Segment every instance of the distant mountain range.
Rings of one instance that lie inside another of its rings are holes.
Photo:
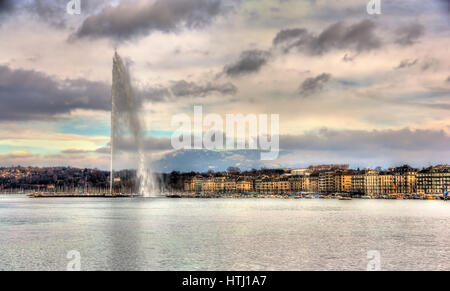
[[[201,150],[180,150],[167,154],[160,159],[152,163],[153,170],[157,172],[168,172],[175,171],[188,172],[192,171],[199,172],[205,172],[209,170],[220,171],[224,171],[229,167],[238,167],[242,170],[260,169],[262,167],[266,166],[265,162],[260,159],[261,150],[244,150],[222,151],[216,151],[200,149]],[[270,166],[273,167],[273,160]]]

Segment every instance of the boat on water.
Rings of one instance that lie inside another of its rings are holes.
[[[307,199],[315,199],[319,198],[319,195],[315,194],[309,194],[302,196]]]
[[[370,196],[362,196],[361,199],[372,199],[372,197]]]
[[[166,195],[167,198],[182,198],[182,196],[178,194],[169,194],[171,195]]]
[[[352,200],[352,198],[350,197],[340,197],[339,200]]]

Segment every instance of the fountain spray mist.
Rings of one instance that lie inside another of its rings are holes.
[[[115,155],[118,149],[118,144],[120,140],[122,132],[126,126],[131,132],[131,136],[136,146],[138,158],[137,163],[137,177],[139,185],[138,191],[141,196],[148,197],[155,196],[157,192],[156,187],[151,169],[146,167],[146,158],[144,144],[144,136],[143,131],[138,113],[140,104],[135,97],[132,89],[129,71],[116,51],[113,59],[112,86],[112,100],[111,123],[111,179],[110,184],[112,193],[114,178],[113,180],[114,161]]]

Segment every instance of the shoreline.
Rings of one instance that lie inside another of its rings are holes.
[[[177,193],[163,193],[158,197],[162,198],[181,199],[216,199],[220,198],[231,199],[248,199],[252,198],[263,199],[297,199],[342,200],[351,200],[355,199],[366,200],[431,200],[447,200],[445,196],[437,194],[421,195],[414,194],[402,195],[375,195],[371,196],[353,195],[346,193],[320,194],[315,193],[293,194],[262,194],[222,193],[218,194],[212,193],[199,193],[179,192]],[[54,193],[37,192],[33,193],[0,193],[0,195],[25,195],[30,198],[139,198],[144,196],[136,194],[117,193],[112,195],[103,193]]]

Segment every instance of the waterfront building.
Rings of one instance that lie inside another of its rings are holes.
[[[202,181],[201,186],[201,191],[204,192],[214,192],[216,189],[216,182],[212,179],[207,179],[209,180]]]
[[[351,180],[351,191],[352,193],[362,195],[367,194],[366,192],[366,188],[365,177],[367,173],[371,171],[372,170],[361,170],[363,171],[358,171],[352,175]]]
[[[394,189],[396,193],[401,194],[412,194],[417,192],[417,174],[418,170],[411,167],[407,165],[403,165],[405,166],[389,169],[394,175]]]
[[[365,172],[364,177],[364,194],[370,196],[374,195],[379,194],[379,176],[377,172],[372,170],[369,170]]]
[[[253,182],[249,180],[245,179],[239,179],[236,184],[236,191],[240,193],[247,193],[253,191]]]
[[[355,171],[346,170],[346,171],[339,170],[335,172],[334,177],[334,192],[343,193],[348,193],[352,192],[352,177],[355,173]]]
[[[254,186],[255,192],[260,193],[261,193],[262,183],[262,179],[260,178],[256,179],[254,182]]]
[[[274,187],[275,192],[281,194],[285,194],[290,192],[291,190],[291,185],[288,178],[279,178],[275,180]]]
[[[201,192],[203,187],[202,188],[203,180],[204,179],[196,179],[195,178],[194,183],[193,191],[197,192]]]
[[[403,167],[393,168],[383,172],[377,172],[372,170],[368,170],[358,173],[352,177],[352,192],[368,195],[402,195],[415,193],[417,189],[417,170],[407,166],[401,166]]]
[[[318,186],[320,194],[321,193],[330,193],[335,192],[336,187],[335,182],[335,171],[328,171],[326,172],[320,172],[319,175]]]
[[[226,179],[224,183],[225,192],[236,192],[236,180],[232,179]]]
[[[264,178],[257,179],[255,182],[255,191],[259,193],[268,194],[273,193],[276,188],[275,181],[272,179],[268,177],[262,177]]]
[[[184,190],[188,192],[201,191],[202,186],[201,185],[203,178],[202,176],[196,176],[191,179],[186,180],[184,183]]]
[[[394,175],[393,175],[389,172],[383,172],[378,175],[377,188],[376,194],[386,195],[396,193],[396,188],[394,182]]]
[[[225,183],[226,177],[216,177],[215,180],[215,191],[218,192],[224,192],[225,190]]]
[[[296,176],[289,178],[290,186],[291,191],[297,192],[302,191],[309,191],[310,183],[310,177],[308,176]]]
[[[431,167],[418,172],[417,177],[417,192],[420,194],[441,194],[446,191],[450,191],[450,166],[441,166]]]
[[[319,192],[319,175],[318,173],[314,173],[310,175],[309,180],[308,192],[312,192],[317,193]]]

